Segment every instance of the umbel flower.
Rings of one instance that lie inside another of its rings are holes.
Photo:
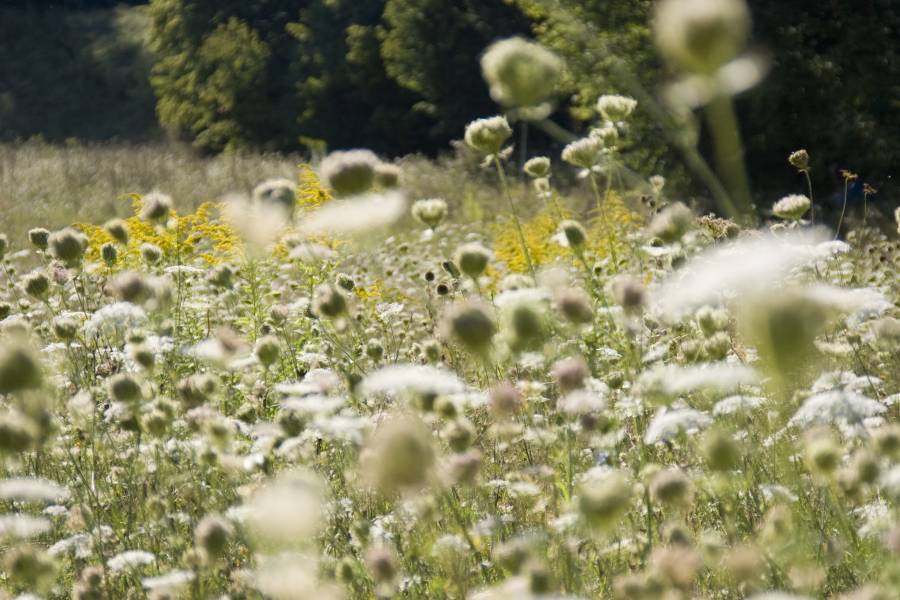
[[[512,136],[512,131],[505,117],[501,116],[496,116],[488,118],[480,118],[468,124],[465,131],[465,142],[471,148],[485,155],[494,155],[499,153],[505,142]]]
[[[492,98],[502,106],[520,108],[539,108],[554,92],[562,71],[563,63],[555,54],[537,44],[518,37],[497,41],[484,54],[481,61],[483,76],[489,85]]]
[[[784,197],[773,205],[773,214],[782,219],[789,221],[798,221],[808,211],[811,205],[810,199],[804,195],[795,194]]]
[[[657,5],[655,24],[656,43],[665,57],[683,69],[699,74],[710,75],[739,54],[744,47],[750,31],[750,14],[744,0],[664,0]]]
[[[418,221],[430,229],[434,229],[443,221],[447,214],[447,203],[442,199],[434,198],[432,199],[425,199],[416,201],[412,206],[411,211],[413,217]]]
[[[620,95],[603,95],[598,98],[596,107],[598,111],[605,120],[614,123],[624,121],[629,117],[637,106],[637,101],[632,98]]]

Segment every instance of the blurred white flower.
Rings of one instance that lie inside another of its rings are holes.
[[[50,521],[41,517],[36,517],[26,514],[2,514],[0,517],[0,538],[9,538],[22,540],[33,538],[49,531],[51,527]]]
[[[111,571],[118,572],[127,569],[135,568],[147,565],[153,563],[156,559],[154,554],[141,550],[130,550],[118,554],[114,556],[107,561],[107,565]]]
[[[316,211],[305,216],[299,228],[302,233],[311,236],[321,235],[352,236],[387,227],[393,224],[406,214],[406,200],[403,194],[393,191],[380,193],[370,193],[345,199],[336,200],[326,203]]]
[[[396,364],[380,368],[368,374],[363,380],[360,388],[364,394],[375,394],[379,393],[392,394],[407,390],[422,394],[446,395],[465,391],[466,387],[463,381],[454,373],[445,369],[428,365],[404,364]]]
[[[645,444],[650,445],[665,441],[670,441],[682,433],[692,434],[706,428],[712,423],[712,419],[704,413],[690,408],[661,408],[654,416],[647,428],[644,437]]]
[[[864,419],[882,414],[888,408],[879,402],[848,389],[836,389],[830,391],[822,392],[808,397],[790,420],[789,425],[805,429],[815,425],[859,425],[863,423]]]
[[[116,302],[102,307],[96,311],[84,325],[85,336],[90,339],[95,339],[99,337],[105,337],[122,336],[130,330],[143,325],[147,322],[147,316],[143,309],[128,302]]]
[[[17,500],[31,502],[61,502],[69,498],[70,493],[68,489],[54,482],[45,479],[35,478],[8,478],[0,481],[0,498],[7,500]]]
[[[826,238],[825,230],[803,230],[780,235],[762,234],[713,247],[692,258],[684,267],[676,271],[652,292],[653,304],[664,314],[675,317],[681,316],[706,304],[712,305],[722,300],[724,295],[741,296],[771,289],[784,279],[793,269],[810,263],[814,259],[814,246]]]

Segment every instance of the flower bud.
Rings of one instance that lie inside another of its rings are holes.
[[[789,163],[799,171],[804,171],[808,170],[809,164],[809,157],[808,152],[804,149],[800,149],[790,154],[788,158]]]

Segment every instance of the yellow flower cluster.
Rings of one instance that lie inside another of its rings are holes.
[[[587,224],[588,238],[588,252],[602,258],[610,255],[613,250],[620,254],[627,250],[627,234],[638,226],[638,215],[628,209],[617,194],[611,193],[604,206],[602,214],[593,211]],[[524,238],[535,267],[551,263],[559,258],[571,256],[571,251],[553,239],[558,231],[560,219],[572,218],[572,211],[547,207],[538,212],[534,217],[521,223]],[[506,264],[511,271],[522,273],[527,272],[528,268],[514,223],[509,219],[493,227],[494,240],[493,245],[495,257]]]
[[[201,259],[206,265],[213,265],[236,258],[241,252],[241,244],[237,233],[227,224],[217,219],[214,214],[217,205],[210,202],[203,203],[194,212],[182,216],[173,210],[165,226],[156,226],[140,219],[139,215],[144,204],[141,195],[131,194],[133,215],[125,220],[129,236],[127,247],[120,253],[119,264],[128,267],[137,266],[141,260],[140,251],[141,244],[150,243],[159,247],[167,258],[186,265]],[[73,226],[83,232],[88,238],[87,260],[96,262],[101,260],[101,247],[106,243],[115,241],[104,228],[89,223],[78,223]]]

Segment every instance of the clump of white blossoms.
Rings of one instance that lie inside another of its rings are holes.
[[[502,106],[529,109],[539,109],[553,94],[563,69],[563,63],[555,54],[540,45],[518,37],[498,41],[490,46],[481,59],[482,74],[489,85],[492,98]]]
[[[811,201],[806,195],[794,194],[783,197],[773,205],[773,214],[782,219],[789,221],[799,221],[803,216],[811,207]]]

